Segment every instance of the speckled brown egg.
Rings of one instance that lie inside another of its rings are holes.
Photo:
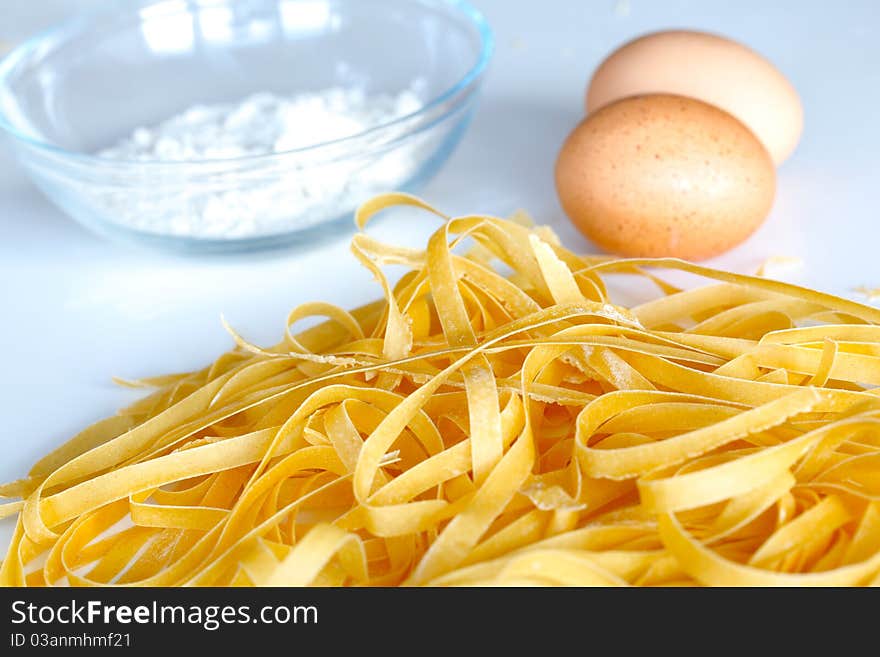
[[[719,35],[685,30],[671,30],[644,35],[620,47],[605,59],[594,74],[588,89],[586,103],[588,113],[616,100],[638,94],[663,93],[692,97],[717,106],[738,118],[762,141],[777,165],[784,161],[796,147],[803,127],[803,110],[796,90],[780,71],[767,59],[745,46]]]
[[[582,233],[605,251],[632,257],[678,257],[697,261],[715,256],[742,242],[761,224],[771,209],[775,190],[775,170],[771,157],[752,132],[730,114],[712,105],[684,96],[654,94],[626,98],[605,106],[582,121],[565,141],[556,164],[556,186],[563,209]]]

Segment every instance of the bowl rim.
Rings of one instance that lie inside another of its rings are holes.
[[[413,122],[414,126],[391,140],[380,142],[379,146],[392,144],[435,123],[434,112],[479,85],[495,49],[494,33],[484,15],[466,0],[414,0],[413,5],[450,9],[477,31],[479,50],[475,63],[452,85],[427,101],[415,111],[349,136],[282,151],[223,158],[192,160],[142,160],[110,158],[95,154],[67,149],[24,133],[10,122],[5,113],[0,108],[0,127],[13,138],[50,155],[81,163],[102,166],[152,168],[213,168],[224,165],[248,165],[257,162],[304,154],[312,155],[324,152],[335,152],[338,159],[338,147],[363,141],[391,128]],[[86,29],[98,20],[128,13],[138,13],[147,7],[165,4],[169,0],[143,0],[120,8],[116,3],[108,4],[61,22],[26,39],[0,57],[0,80],[5,79],[18,62],[48,42],[63,42],[70,34]],[[428,117],[428,126],[418,126],[418,119]],[[188,5],[178,5],[182,11],[190,11]],[[444,115],[453,110],[446,109]]]

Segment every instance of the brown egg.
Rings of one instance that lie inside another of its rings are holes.
[[[771,62],[742,44],[717,35],[693,31],[674,30],[648,34],[623,45],[606,58],[595,72],[588,88],[586,106],[588,113],[623,97],[652,93],[666,93],[692,97],[720,107],[746,124],[764,144],[777,165],[786,159],[797,145],[803,126],[803,112],[800,100],[793,86]]]
[[[775,191],[775,170],[768,152],[752,133],[734,117],[715,106],[687,97],[660,94],[629,97],[606,106],[584,119],[566,139],[556,163],[556,187],[564,210],[581,232],[604,250],[627,256],[654,257],[670,256],[698,260],[717,255],[742,242],[761,224],[771,208]]]

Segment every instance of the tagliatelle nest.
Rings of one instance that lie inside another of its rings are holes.
[[[203,371],[146,380],[159,390],[122,412],[89,428],[35,465],[27,478],[2,487],[3,513],[20,515],[1,573],[4,584],[245,585],[626,585],[862,585],[880,580],[880,309],[772,280],[726,273],[674,260],[613,260],[572,255],[547,232],[490,216],[447,218],[423,251],[381,244],[363,233],[353,238],[352,252],[380,282],[386,298],[348,313],[328,304],[308,304],[292,312],[288,325],[313,314],[330,320],[265,350],[237,338],[238,346]],[[646,278],[658,287],[658,298],[629,309],[615,304],[606,291],[608,274]],[[683,270],[718,282],[682,292],[648,271]],[[359,226],[388,205],[406,204],[437,213],[413,197],[392,194],[372,200],[358,211]],[[392,264],[409,267],[393,289],[380,268]],[[467,238],[477,246],[460,255],[452,250]]]

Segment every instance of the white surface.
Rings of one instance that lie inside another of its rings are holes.
[[[460,149],[422,195],[449,212],[507,213],[521,206],[557,229],[572,249],[592,250],[561,214],[553,186],[552,168],[559,144],[581,116],[585,82],[605,53],[636,34],[667,27],[703,28],[729,35],[765,54],[788,75],[801,94],[807,118],[804,139],[792,158],[780,170],[777,203],[767,223],[747,243],[711,264],[751,273],[769,255],[795,255],[807,263],[798,278],[803,283],[852,297],[855,285],[880,286],[880,246],[877,210],[880,205],[880,122],[877,118],[880,101],[880,44],[874,31],[880,23],[880,3],[870,0],[829,3],[823,1],[741,2],[694,0],[649,1],[475,0],[495,28],[498,45],[479,112]],[[322,298],[349,308],[376,297],[380,290],[348,253],[347,235],[308,251],[206,259],[184,259],[135,250],[102,241],[61,214],[29,185],[4,146],[0,150],[0,342],[4,349],[0,402],[0,481],[23,475],[36,457],[135,397],[111,385],[110,376],[134,377],[201,367],[232,344],[219,323],[220,312],[247,337],[256,342],[273,343],[281,333],[287,310],[300,302]],[[89,2],[1,2],[0,41],[12,42]],[[436,224],[415,214],[408,220],[390,219],[376,228],[377,236],[421,243]],[[11,526],[8,520],[0,528],[6,534]]]

